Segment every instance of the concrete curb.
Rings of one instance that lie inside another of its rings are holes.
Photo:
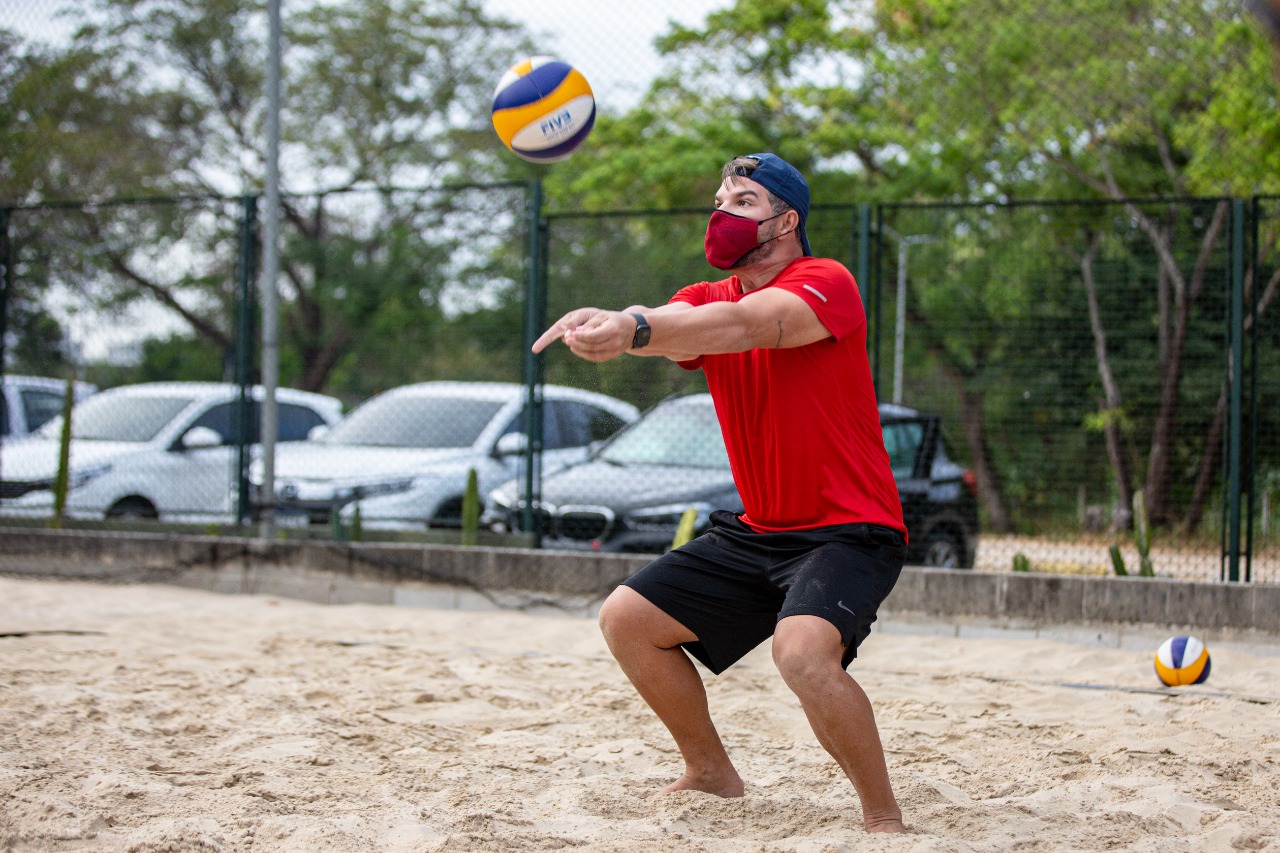
[[[470,609],[512,608],[589,614],[620,581],[649,561],[647,556],[437,545],[294,541],[13,528],[0,530],[0,574],[117,583],[167,583],[221,592],[275,595],[331,604],[368,603]],[[1061,626],[1136,626],[1193,632],[1206,638],[1280,638],[1280,585],[1208,583],[1151,578],[974,572],[908,567],[881,611],[882,621],[908,621],[924,617],[1032,631]]]

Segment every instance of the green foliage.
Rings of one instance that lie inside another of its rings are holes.
[[[6,354],[11,360],[5,365],[10,372],[42,376],[55,376],[64,375],[68,366],[66,355],[62,343],[65,332],[60,322],[49,314],[46,309],[24,292],[20,290],[10,295],[7,315],[8,337]]]
[[[748,149],[770,148],[875,196],[891,198],[1059,197],[1085,194],[1178,195],[1188,192],[1275,191],[1280,169],[1274,168],[1275,134],[1280,121],[1267,63],[1267,46],[1238,6],[1187,0],[1114,3],[1090,0],[1048,7],[1030,0],[888,0],[867,8],[850,0],[741,0],[696,27],[675,26],[658,43],[669,69],[634,113],[600,128],[601,159],[577,175],[575,192],[633,185],[640,174],[663,191],[680,181],[698,181],[708,163]]]
[[[1031,571],[1031,564],[1029,559],[1023,552],[1019,552],[1014,555],[1012,563],[1012,571],[1018,573],[1026,573]]]
[[[36,200],[90,198],[99,196],[133,194],[166,178],[181,159],[182,147],[155,118],[167,114],[166,98],[137,89],[138,67],[76,41],[61,50],[22,42],[12,32],[0,31],[0,156],[6,167],[0,170],[0,203],[28,203]]]
[[[231,375],[229,369],[233,353],[219,351],[206,340],[190,334],[175,334],[164,338],[154,337],[143,342],[140,364],[132,370],[129,378],[118,376],[117,381],[128,382],[160,381],[178,377],[189,380],[222,381]]]

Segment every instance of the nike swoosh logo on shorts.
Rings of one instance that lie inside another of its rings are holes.
[[[849,608],[844,605],[841,599],[838,603],[838,607],[850,613],[856,616],[857,614]]]

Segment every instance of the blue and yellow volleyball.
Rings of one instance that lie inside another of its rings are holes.
[[[586,140],[594,124],[596,111],[593,92],[584,75],[570,64],[548,56],[535,56],[516,63],[503,76],[495,89],[492,106],[492,122],[498,136],[509,149],[520,157],[535,163],[551,163],[566,158]]]
[[[1157,650],[1154,663],[1156,673],[1161,682],[1168,686],[1178,686],[1204,683],[1209,676],[1211,664],[1210,656],[1207,647],[1195,636],[1175,636],[1166,640]]]

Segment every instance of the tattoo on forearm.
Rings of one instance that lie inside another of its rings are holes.
[[[776,344],[775,342],[775,347],[780,347],[783,335],[783,329],[781,321],[778,321],[778,336]]]

